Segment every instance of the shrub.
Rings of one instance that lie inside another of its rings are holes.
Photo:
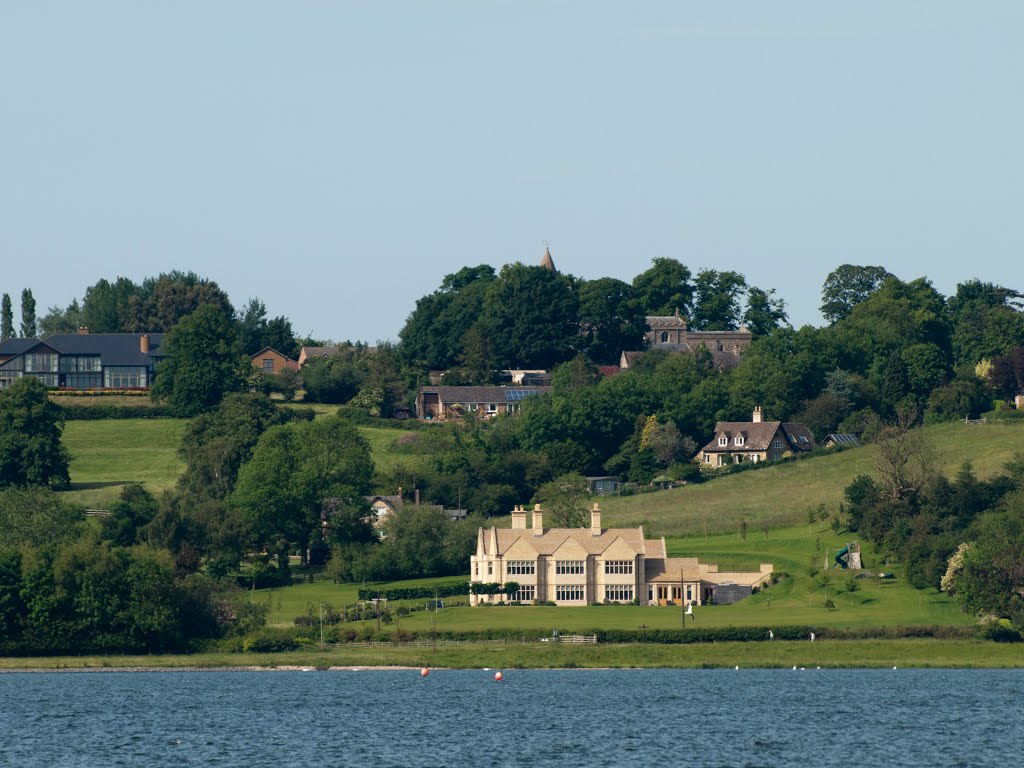
[[[242,643],[243,652],[264,653],[271,653],[289,651],[297,649],[299,645],[293,630],[264,628],[245,637]]]
[[[981,634],[983,638],[996,642],[1002,642],[1006,643],[1015,642],[1021,642],[1022,638],[1021,634],[1012,624],[1008,619],[991,620],[983,623],[981,629]]]

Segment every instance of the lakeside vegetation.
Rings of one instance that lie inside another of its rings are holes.
[[[726,642],[712,644],[670,646],[666,645],[622,644],[568,646],[548,643],[453,646],[439,645],[436,651],[429,646],[340,647],[321,650],[315,647],[274,654],[236,653],[29,657],[0,659],[0,671],[99,669],[309,668],[401,666],[410,668],[410,674],[419,675],[419,668],[478,669],[486,679],[492,675],[484,669],[551,668],[779,668],[903,668],[1024,668],[1024,657],[1019,646],[979,641],[920,639],[891,640],[823,641],[782,641],[759,643]]]

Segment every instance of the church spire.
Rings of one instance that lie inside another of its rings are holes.
[[[540,263],[540,266],[549,270],[557,274],[557,270],[553,261],[549,248],[546,245],[544,254]]]

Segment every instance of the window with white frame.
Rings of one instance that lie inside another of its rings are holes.
[[[518,602],[533,602],[536,598],[536,587],[533,585],[521,585],[516,593],[514,593],[513,601]]]
[[[509,575],[533,575],[536,571],[536,561],[508,561],[506,567],[506,573]]]
[[[58,355],[51,353],[35,353],[25,355],[24,360],[24,370],[27,372],[56,372],[58,369]]]
[[[584,601],[584,587],[581,585],[563,585],[556,587],[556,593],[555,597],[556,601]]]
[[[759,455],[755,453],[751,453],[749,456],[751,462],[756,463],[759,461]]]
[[[486,412],[489,414],[496,414],[498,406],[494,403],[490,403],[486,405]]]
[[[712,460],[712,458],[711,454],[705,454],[704,457],[704,462],[710,464]]]
[[[610,560],[605,562],[605,574],[633,574],[634,570],[634,562],[631,560]]]
[[[724,447],[728,445],[728,437],[723,436],[718,438],[718,444],[720,447]]]
[[[734,442],[736,446],[740,446],[744,445],[744,440],[743,436],[738,435],[734,438]]]
[[[488,562],[488,575],[493,575],[493,564],[492,562]]]
[[[581,575],[585,573],[585,561],[574,560],[570,561],[561,561],[556,561],[556,574],[561,575]]]
[[[772,444],[772,448],[778,449],[782,448],[782,440],[780,439],[775,439]]]
[[[632,585],[606,585],[605,590],[605,600],[612,602],[631,602],[634,598],[634,589]]]

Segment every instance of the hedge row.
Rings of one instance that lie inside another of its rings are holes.
[[[775,640],[808,641],[812,630],[818,640],[900,639],[913,638],[1006,640],[1001,637],[989,637],[977,626],[926,626],[842,628],[797,626],[771,627]],[[723,642],[768,642],[769,627],[726,627],[704,628],[691,627],[686,629],[612,630],[595,629],[578,631],[572,634],[595,635],[599,643],[689,644]],[[414,640],[429,640],[436,635],[428,631],[416,632],[401,629],[378,631],[372,622],[357,624],[339,624],[324,627],[324,641],[331,644],[355,642],[406,642]],[[315,623],[310,626],[261,630],[246,639],[246,649],[257,651],[291,650],[295,643],[314,643],[319,641],[319,625]],[[508,628],[493,628],[473,631],[437,630],[437,640],[537,641],[544,634],[536,630]]]
[[[371,600],[379,597],[388,600],[419,599],[431,599],[465,595],[469,595],[469,582],[465,582],[438,584],[433,586],[383,589],[365,588],[359,589],[357,597],[361,600]]]
[[[95,405],[61,405],[66,420],[139,419],[173,418],[177,415],[171,407],[167,406],[134,405],[120,406],[109,404],[99,404]]]

